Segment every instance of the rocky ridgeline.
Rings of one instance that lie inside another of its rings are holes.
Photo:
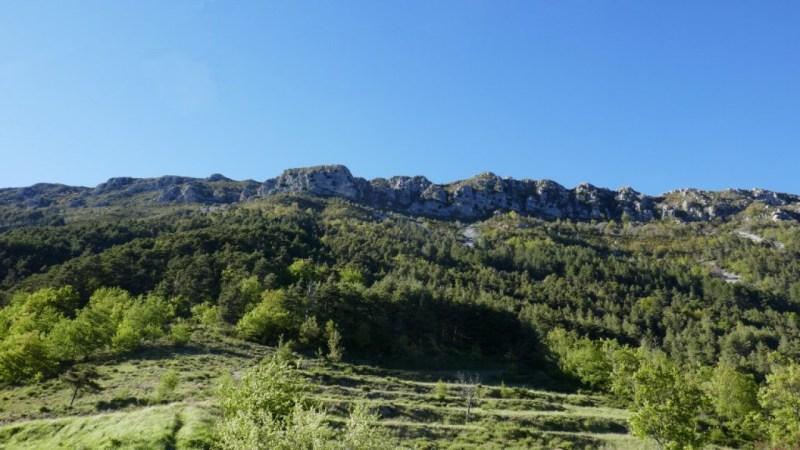
[[[628,187],[614,191],[584,183],[570,190],[550,180],[517,180],[484,173],[470,179],[448,184],[435,184],[423,177],[401,176],[368,180],[353,176],[345,166],[337,165],[285,170],[280,176],[261,183],[252,180],[235,181],[217,174],[204,179],[168,176],[153,179],[113,178],[93,188],[40,184],[28,188],[0,189],[0,205],[27,208],[39,208],[57,205],[71,207],[100,207],[125,203],[125,199],[140,198],[153,203],[229,204],[277,194],[298,193],[330,197],[340,197],[378,208],[416,215],[440,218],[471,219],[486,217],[498,211],[515,211],[521,214],[549,219],[596,220],[620,220],[624,218],[639,221],[668,218],[692,221],[729,217],[750,208],[755,214],[779,220],[800,220],[800,196],[761,190],[730,190],[715,192],[687,189],[678,190],[654,197],[642,194]]]

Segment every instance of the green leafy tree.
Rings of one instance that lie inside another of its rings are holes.
[[[96,345],[97,337],[91,333],[91,329],[86,320],[71,320],[65,317],[60,319],[47,336],[47,340],[52,350],[53,355],[60,361],[72,361],[81,359],[86,357],[94,351],[99,345]]]
[[[274,352],[272,356],[276,361],[283,362],[287,362],[295,360],[295,355],[293,351],[294,346],[294,342],[291,340],[285,341],[283,337],[284,336],[280,336]]]
[[[194,322],[210,328],[216,327],[223,323],[221,316],[219,307],[208,302],[204,302],[194,306],[191,309],[191,320]]]
[[[164,335],[166,327],[173,314],[172,306],[162,297],[154,295],[136,300],[125,313],[112,340],[112,344],[117,351],[128,352],[138,348],[146,341],[156,340]]]
[[[800,447],[800,363],[775,365],[772,373],[767,376],[765,385],[761,387],[758,393],[758,399],[765,412],[765,424],[773,444],[790,448]]]
[[[267,411],[274,420],[282,421],[291,413],[295,404],[302,401],[304,393],[309,389],[307,382],[299,375],[289,361],[281,361],[274,357],[266,359],[256,366],[244,372],[241,378],[236,381],[228,380],[223,383],[220,389],[220,401],[225,417],[232,417],[240,413],[250,414],[259,411]]]
[[[266,410],[258,410],[251,413],[238,412],[234,415],[222,421],[218,428],[218,434],[220,441],[220,447],[227,450],[322,450],[335,448],[329,443],[334,433],[324,422],[329,418],[321,410],[313,408],[305,408],[298,404],[294,404],[291,413],[282,420],[276,418]]]
[[[75,400],[81,390],[86,390],[94,392],[98,392],[103,388],[96,382],[100,379],[100,375],[95,368],[86,366],[88,367],[74,367],[62,375],[62,381],[73,388],[73,392],[70,401],[69,406],[70,410],[73,406]]]
[[[728,435],[735,438],[738,444],[744,444],[756,441],[759,437],[759,430],[755,418],[760,409],[758,398],[758,387],[752,375],[739,372],[736,368],[725,362],[721,362],[711,371],[710,378],[703,386],[718,418],[722,421]]]
[[[0,343],[0,382],[19,384],[36,381],[54,374],[58,367],[58,363],[51,353],[51,349],[42,333],[35,331],[31,331],[21,334],[14,334],[8,337]]]
[[[345,267],[339,271],[340,279],[342,282],[358,284],[363,285],[367,282],[361,270],[357,268],[353,267]]]
[[[585,339],[582,339],[576,342],[576,345],[566,354],[565,367],[585,384],[594,388],[602,389],[606,389],[610,383],[610,379],[612,367],[606,358],[606,354],[603,350],[601,342]]]
[[[290,313],[285,306],[286,300],[286,293],[281,290],[265,291],[262,295],[260,303],[242,317],[236,327],[244,338],[267,343],[276,343],[280,336],[296,330],[294,322]]]
[[[58,289],[52,288],[46,288],[38,290],[27,296],[22,309],[23,313],[41,314],[49,309],[52,309],[66,315],[72,314],[75,309],[79,306],[80,300],[79,296],[71,286],[66,286]]]
[[[231,280],[225,283],[217,303],[220,310],[220,315],[222,319],[229,323],[235,323],[249,310],[259,302],[263,290],[256,276],[252,276],[236,280]]]
[[[643,438],[651,438],[658,448],[671,450],[701,448],[705,437],[699,431],[697,419],[704,405],[704,397],[702,391],[682,375],[678,368],[665,360],[644,362],[634,376],[635,389],[634,402],[635,411],[630,420],[633,434]]]
[[[316,280],[319,276],[319,272],[316,267],[313,261],[309,259],[297,259],[288,268],[288,270],[293,279],[297,282],[305,283]]]
[[[101,288],[94,293],[85,307],[79,311],[74,319],[63,318],[52,330],[48,338],[53,348],[54,355],[65,361],[77,360],[88,357],[98,351],[102,350],[111,345],[114,336],[127,310],[133,302],[130,296],[126,291],[116,288]]]
[[[633,376],[639,368],[641,361],[643,357],[644,349],[634,350],[627,346],[611,346],[606,348],[607,356],[611,364],[612,370],[610,377],[609,391],[625,404],[633,401],[635,392],[635,385]]]
[[[577,379],[589,386],[607,389],[611,382],[612,365],[607,356],[607,351],[601,341],[593,341],[587,338],[578,338],[574,332],[568,332],[561,328],[557,328],[548,333],[547,342],[552,352],[555,356],[559,367],[564,373]]]
[[[79,298],[73,289],[68,286],[59,289],[45,288],[26,295],[15,296],[6,316],[8,321],[5,327],[5,334],[22,334],[32,331],[37,331],[47,334],[64,318],[72,315],[79,302]]]

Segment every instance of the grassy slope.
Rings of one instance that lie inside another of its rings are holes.
[[[381,424],[387,427],[398,440],[401,448],[596,448],[606,446],[610,448],[642,448],[642,443],[627,434],[628,411],[604,405],[606,399],[596,396],[539,391],[522,386],[513,387],[509,398],[500,398],[499,382],[487,375],[480,397],[472,411],[472,419],[466,423],[466,408],[458,393],[458,385],[446,382],[448,394],[444,399],[437,399],[433,393],[435,382],[425,381],[432,377],[453,378],[453,373],[377,370],[371,366],[312,367],[306,371],[320,382],[315,397],[343,419],[351,402],[367,402],[381,413]]]
[[[81,394],[72,410],[68,409],[70,390],[56,379],[32,386],[0,389],[0,448],[1,449],[74,448],[200,448],[220,415],[214,404],[214,389],[220,377],[249,367],[269,352],[270,348],[198,331],[189,347],[177,350],[168,348],[151,349],[127,358],[104,361],[97,368],[103,376],[101,392]],[[340,420],[344,419],[352,402],[367,402],[381,413],[380,425],[397,439],[398,448],[623,448],[642,448],[642,442],[628,435],[628,412],[608,405],[608,399],[599,396],[537,390],[529,386],[514,386],[506,398],[501,398],[499,385],[503,373],[497,370],[479,372],[484,383],[470,422],[465,422],[466,410],[454,384],[447,383],[448,396],[438,400],[432,393],[437,379],[453,380],[455,371],[411,371],[380,369],[372,366],[345,364],[330,365],[306,358],[301,365],[303,372],[316,383],[315,398]],[[160,403],[153,400],[160,376],[168,369],[176,369],[181,381],[172,398]]]
[[[9,449],[59,449],[144,448],[168,449],[173,448],[199,448],[215,419],[212,414],[210,405],[200,403],[196,404],[177,403],[168,405],[146,407],[123,412],[115,412],[86,416],[69,417],[56,419],[44,419],[19,423],[0,429],[0,448]]]

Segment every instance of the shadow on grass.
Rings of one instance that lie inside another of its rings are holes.
[[[123,398],[116,398],[106,401],[103,400],[96,402],[95,406],[98,411],[108,411],[117,410],[133,406],[144,406],[148,405],[148,400],[136,397],[125,397]]]
[[[154,361],[172,358],[178,356],[200,356],[205,355],[230,357],[250,360],[255,357],[262,357],[271,352],[270,348],[244,341],[226,342],[220,337],[213,338],[204,334],[200,341],[196,341],[186,345],[178,346],[166,344],[149,344],[140,349],[129,353],[99,355],[91,360],[96,363],[109,363],[114,364],[131,360],[137,360]]]

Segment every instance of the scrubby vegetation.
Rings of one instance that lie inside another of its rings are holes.
[[[177,422],[164,435],[162,448],[188,445],[245,448],[247,440],[285,442],[284,447],[324,448],[334,442],[367,442],[351,448],[489,446],[514,447],[655,445],[660,448],[700,448],[704,445],[780,448],[800,445],[800,225],[744,215],[725,222],[582,223],[538,220],[509,213],[469,225],[480,237],[464,245],[463,224],[386,214],[336,199],[273,197],[209,213],[186,207],[134,205],[124,214],[114,209],[50,210],[43,214],[53,220],[0,232],[0,295],[0,382],[6,386],[0,420],[10,424],[0,432],[20,446],[27,440],[41,446],[72,425],[90,430],[152,408],[153,414],[173,415],[154,428]],[[123,392],[122,369],[152,353],[161,361],[187,362],[192,367],[148,374],[149,394]],[[280,404],[232,400],[230,386],[244,387],[267,379],[279,384]],[[71,409],[43,401],[40,411],[21,407],[20,392],[31,405],[61,389],[69,390],[76,405]],[[80,378],[90,367],[105,376],[94,390]],[[87,446],[137,445],[115,436],[116,444],[86,435]],[[186,422],[187,411],[201,411],[202,419]],[[391,379],[390,369],[404,369],[404,378]],[[736,273],[742,281],[730,282],[723,273]],[[197,361],[210,357],[210,372]],[[275,357],[266,349],[280,344]]]

